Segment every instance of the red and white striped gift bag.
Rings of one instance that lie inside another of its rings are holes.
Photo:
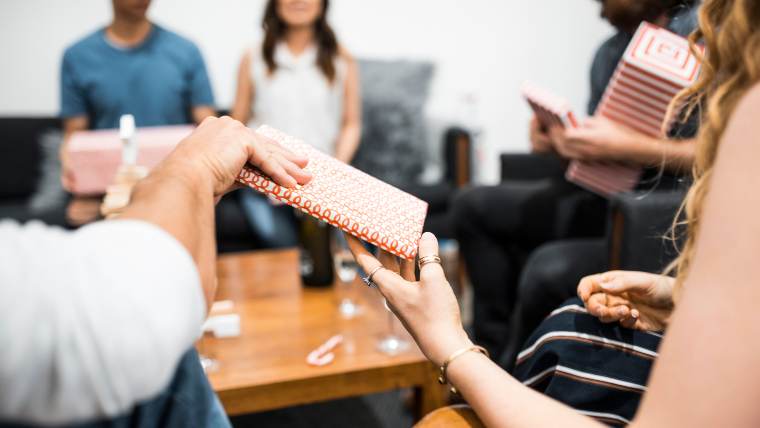
[[[276,141],[293,152],[306,156],[310,160],[305,170],[312,174],[313,179],[305,185],[292,189],[281,187],[254,167],[246,166],[238,177],[238,181],[345,231],[359,238],[406,259],[415,259],[418,243],[421,236],[428,207],[427,203],[332,157],[323,153],[300,140],[265,125],[255,131],[260,134]]]
[[[669,104],[678,92],[694,83],[698,76],[700,68],[699,60],[690,52],[688,40],[663,28],[645,22],[641,24],[618,66],[595,113],[651,137],[662,138]],[[572,161],[566,173],[567,179],[594,192],[607,196],[633,189],[639,180],[641,173],[641,168],[613,163]]]

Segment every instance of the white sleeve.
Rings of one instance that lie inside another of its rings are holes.
[[[72,233],[33,222],[23,227],[14,223],[0,222],[0,419],[38,423],[67,423],[112,417],[128,411],[135,403],[150,398],[166,387],[182,354],[190,348],[199,335],[205,312],[205,303],[197,270],[189,253],[171,236],[160,228],[145,222],[119,220],[96,223]]]

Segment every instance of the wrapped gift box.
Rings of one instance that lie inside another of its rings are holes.
[[[578,126],[576,118],[570,106],[569,102],[549,91],[530,82],[525,82],[522,86],[521,91],[522,95],[534,112],[538,120],[543,127],[548,128],[553,126],[572,127]]]
[[[639,27],[618,66],[595,113],[651,137],[664,138],[664,130],[671,126],[665,123],[670,102],[683,89],[693,84],[698,77],[700,66],[698,59],[690,51],[688,40],[667,30],[645,22]],[[567,179],[594,192],[606,196],[633,189],[640,180],[641,168],[612,163],[572,161],[566,173]]]
[[[306,169],[314,178],[306,185],[291,189],[281,187],[254,167],[246,166],[237,179],[260,192],[267,194],[312,216],[403,258],[410,259],[415,258],[427,211],[427,203],[332,157],[295,138],[267,126],[262,126],[255,131],[274,140],[294,152],[305,156],[310,160]]]
[[[90,195],[103,194],[112,182],[122,162],[122,155],[123,145],[117,128],[107,130],[82,131],[73,133],[67,145],[67,149],[73,180],[71,192],[78,195]],[[188,125],[179,126],[147,127],[137,129],[134,139],[138,148],[137,164],[152,169],[171,152],[178,142],[190,134],[195,127]]]

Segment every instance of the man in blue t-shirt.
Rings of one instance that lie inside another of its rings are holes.
[[[121,114],[133,114],[137,127],[197,123],[215,114],[213,96],[204,62],[199,49],[190,41],[151,22],[146,15],[151,0],[113,0],[113,21],[106,27],[98,30],[70,46],[64,53],[61,69],[61,114],[64,128],[64,143],[74,131],[89,129],[117,128]],[[75,224],[85,222],[96,214],[99,201],[75,199],[68,209],[69,221]],[[68,168],[64,149],[62,153],[63,185],[68,188]]]

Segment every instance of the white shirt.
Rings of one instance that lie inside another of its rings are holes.
[[[249,126],[253,128],[266,124],[302,140],[327,154],[334,154],[336,141],[340,133],[343,111],[343,101],[347,68],[346,62],[340,59],[335,60],[336,76],[333,83],[329,82],[316,63],[317,49],[312,45],[298,56],[292,54],[285,43],[279,43],[275,49],[274,58],[277,68],[271,76],[259,46],[252,49],[251,75],[254,85],[254,98],[252,116]]]
[[[156,226],[139,221],[117,220],[95,223],[73,233],[34,222],[23,226],[10,222],[0,222],[0,420],[45,424],[59,424],[109,418],[123,414],[138,402],[150,398],[167,386],[180,358],[198,336],[205,313],[205,302],[198,273],[190,255],[172,236]]]

